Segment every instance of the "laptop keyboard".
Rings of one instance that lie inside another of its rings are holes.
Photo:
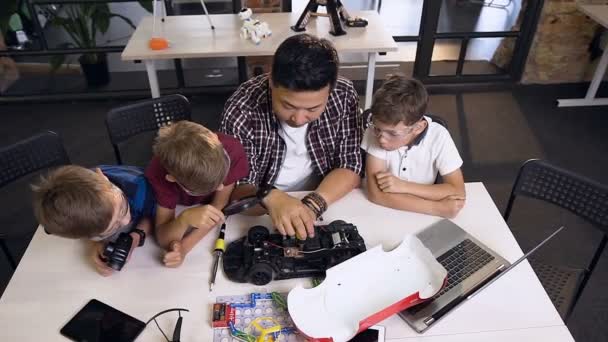
[[[435,299],[447,292],[484,266],[492,261],[494,257],[469,239],[465,239],[460,243],[437,258],[437,260],[448,272],[447,284],[443,289],[430,300],[422,304],[413,307],[407,310],[410,314],[415,314],[427,306]]]

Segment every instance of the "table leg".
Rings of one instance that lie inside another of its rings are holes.
[[[156,98],[160,97],[160,91],[158,81],[157,74],[154,62],[153,60],[145,60],[144,62],[146,69],[149,81],[149,84],[151,92],[152,98]]]
[[[369,109],[371,106],[371,101],[373,94],[374,79],[375,75],[376,57],[377,52],[371,52],[368,56],[368,63],[367,78],[365,96],[365,102],[364,109]]]
[[[584,99],[558,99],[558,107],[568,107],[585,106],[604,105],[608,105],[608,98],[595,98],[596,93],[603,78],[608,64],[608,49],[604,49],[604,51],[598,64],[593,78],[586,95]]]

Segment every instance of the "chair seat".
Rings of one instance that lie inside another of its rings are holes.
[[[565,320],[575,301],[577,293],[587,270],[550,265],[536,259],[532,259],[531,262],[533,268],[546,291],[561,317]]]

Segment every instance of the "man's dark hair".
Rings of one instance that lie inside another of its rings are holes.
[[[295,91],[313,91],[320,90],[329,84],[331,88],[335,85],[338,74],[339,58],[336,50],[330,41],[307,34],[299,34],[291,37],[282,42],[274,54],[272,69],[272,81],[274,86],[286,88]]]

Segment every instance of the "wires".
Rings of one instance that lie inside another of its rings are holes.
[[[181,315],[181,311],[184,311],[189,312],[189,310],[188,309],[180,308],[172,308],[174,309],[170,309],[162,311],[156,314],[146,322],[146,326],[152,321],[154,321],[156,325],[163,335],[166,341],[169,342],[179,342],[177,341],[171,341],[167,336],[163,330],[161,328],[156,319],[157,317],[166,313],[171,312],[177,311],[179,316],[178,322],[180,324],[179,320],[183,317]],[[176,328],[178,328],[178,325],[176,325]],[[176,335],[174,331],[174,336]],[[181,324],[180,327],[181,329]]]
[[[310,251],[306,251],[298,250],[298,254],[310,254],[319,252],[332,249],[334,248],[322,248],[320,249]],[[274,247],[282,249],[285,249],[285,247],[284,247],[268,241],[265,242]]]
[[[306,254],[310,254],[319,252],[327,250],[330,250],[330,248],[322,248],[320,249],[319,249],[311,251],[299,251],[299,253]]]
[[[313,278],[312,279],[312,283],[313,287],[317,287],[319,285],[323,282],[324,278],[321,278],[315,277]]]
[[[155,317],[153,320],[155,323],[157,327],[161,332],[167,342],[171,342],[167,336],[161,328],[156,319]]]
[[[285,299],[282,295],[277,292],[271,292],[271,297],[274,303],[281,308],[285,310],[287,310],[287,303]]]
[[[230,321],[228,324],[230,331],[231,335],[238,340],[244,342],[254,342],[256,341],[256,337],[239,330],[235,327],[234,323]]]
[[[266,243],[272,246],[277,248],[284,249],[285,247],[278,245],[269,241],[266,241]]]

